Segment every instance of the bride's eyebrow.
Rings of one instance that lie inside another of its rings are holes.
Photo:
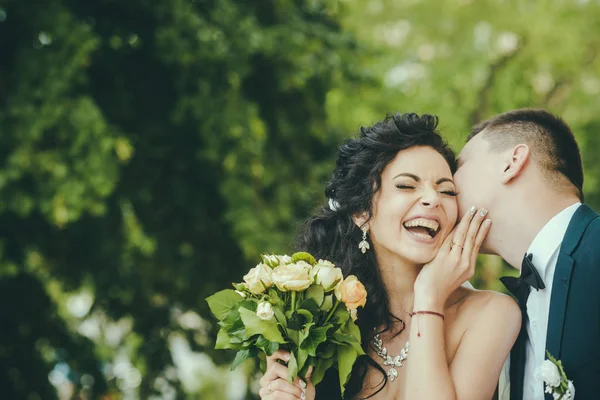
[[[421,178],[413,174],[409,173],[401,173],[396,175],[393,179],[395,179],[399,177],[407,177],[412,179],[417,182],[421,182]],[[436,185],[439,185],[445,182],[448,182],[454,184],[454,182],[451,178],[443,177],[445,178],[441,178],[436,181]]]
[[[392,179],[396,179],[397,177],[401,177],[401,176],[410,178],[417,182],[418,182],[422,179],[421,178],[413,174],[409,173],[400,173],[393,177]]]
[[[442,178],[436,181],[437,186],[438,185],[445,182],[449,182],[453,184],[454,184],[453,180],[449,178]]]

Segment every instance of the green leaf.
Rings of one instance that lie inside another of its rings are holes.
[[[323,302],[320,306],[320,309],[326,312],[330,311],[333,305],[333,296],[335,295],[331,294],[333,295],[328,295],[324,297],[324,301]]]
[[[326,326],[310,329],[309,334],[301,341],[300,348],[307,351],[310,356],[316,357],[316,350],[319,345],[327,340],[327,331],[332,328],[331,324],[324,325]]]
[[[231,342],[231,338],[227,333],[227,331],[223,328],[221,328],[218,332],[215,347],[215,349],[237,349],[238,346],[233,346],[235,345]]]
[[[242,350],[238,351],[234,360],[232,363],[231,368],[232,371],[249,357],[250,354],[250,350],[246,349],[247,350]]]
[[[292,262],[295,263],[299,261],[304,261],[313,266],[317,263],[316,262],[315,258],[309,253],[305,252],[297,252],[292,255]]]
[[[352,369],[357,357],[356,351],[350,346],[339,346],[337,350],[337,359],[338,365],[339,379],[342,397],[344,396],[345,386],[350,376]]]
[[[227,330],[229,336],[236,336],[241,338],[245,338],[245,336],[241,336],[238,334],[245,329],[244,325],[240,317],[238,309],[232,308],[228,313],[225,319],[219,322],[220,326]]]
[[[324,290],[321,285],[312,285],[306,290],[305,294],[305,298],[308,299],[313,299],[317,305],[317,306],[321,306],[324,300]]]
[[[307,359],[309,355],[307,351],[300,349],[298,349],[298,353],[297,364],[298,371],[300,371],[302,370]]]
[[[315,364],[313,372],[311,376],[311,381],[315,386],[319,384],[322,380],[324,376],[326,371],[334,365],[336,359],[333,357],[325,359],[320,359],[316,360],[316,364]]]
[[[227,314],[232,308],[235,305],[244,298],[238,294],[234,290],[226,289],[209,296],[206,300],[212,313],[217,319],[222,320],[226,318]]]
[[[299,309],[303,309],[307,310],[311,312],[311,314],[315,314],[319,312],[320,310],[319,306],[314,299],[310,298],[309,298],[303,301],[302,301],[302,302],[298,308],[299,311]]]
[[[349,312],[343,303],[340,303],[335,311],[333,315],[332,320],[341,325],[345,324],[348,319],[350,318],[350,314]]]
[[[288,369],[288,382],[292,383],[297,377],[298,373],[298,366],[297,361],[295,357],[294,352],[290,352],[290,360],[289,360],[287,365]]]
[[[268,340],[262,335],[261,335],[257,338],[256,342],[256,346],[262,350],[269,356],[271,356],[274,352],[278,350],[280,346],[279,343],[275,342],[271,342]]]
[[[358,343],[362,343],[361,334],[359,327],[355,324],[355,322],[350,319],[347,322],[346,327],[346,331],[355,338]]]
[[[320,347],[317,356],[320,359],[324,359],[331,358],[335,354],[336,344],[329,342],[328,341],[325,345]]]
[[[299,315],[303,316],[305,319],[304,324],[311,323],[313,320],[313,315],[309,310],[303,309],[299,309],[295,312]]]
[[[273,288],[270,288],[268,291],[268,295],[270,299],[270,302],[274,305],[280,304],[282,301],[281,297],[279,295],[277,290]]]
[[[252,337],[250,336],[261,334],[270,341],[281,343],[285,343],[285,342],[278,328],[277,321],[273,318],[270,320],[263,320],[258,317],[255,312],[240,307],[239,312],[246,329],[246,333],[247,337]]]
[[[288,328],[286,331],[287,333],[287,337],[297,346],[301,345],[300,344],[300,332],[297,330]]]
[[[342,345],[346,344],[352,346],[359,355],[365,354],[360,344],[353,335],[349,334],[342,333],[338,331],[338,332],[334,333],[331,342],[336,343]]]
[[[282,325],[284,328],[287,327],[287,320],[282,310],[277,306],[273,306],[273,310],[275,315],[275,317],[278,323]]]

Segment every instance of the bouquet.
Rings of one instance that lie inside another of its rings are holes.
[[[353,274],[344,278],[340,269],[326,259],[317,261],[310,253],[300,252],[289,256],[263,255],[261,262],[244,276],[242,283],[233,283],[234,288],[220,291],[206,299],[211,311],[220,322],[215,349],[235,349],[237,353],[231,367],[232,370],[249,357],[260,357],[263,371],[265,366],[265,354],[269,356],[281,348],[290,352],[288,381],[292,382],[299,376],[305,377],[310,365],[314,368],[311,379],[315,386],[319,383],[328,369],[334,367],[339,371],[339,381],[342,394],[357,357],[363,354],[360,331],[356,324],[358,307],[365,307],[367,293],[363,285]]]

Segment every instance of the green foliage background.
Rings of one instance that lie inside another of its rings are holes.
[[[0,387],[4,397],[13,399],[92,398],[254,398],[254,367],[245,363],[245,372],[227,375],[231,355],[212,351],[216,331],[203,298],[242,276],[262,252],[289,252],[297,223],[324,200],[322,188],[331,170],[337,146],[360,127],[381,119],[389,111],[439,114],[443,133],[458,150],[472,123],[496,113],[519,107],[544,107],[563,116],[572,125],[582,149],[586,171],[586,201],[600,207],[600,165],[595,160],[600,149],[598,103],[600,88],[600,4],[591,1],[341,0],[0,0],[0,324]],[[500,290],[496,280],[505,267],[497,258],[482,257],[474,285]]]

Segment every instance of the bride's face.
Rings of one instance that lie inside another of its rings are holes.
[[[381,177],[381,187],[373,199],[373,214],[368,223],[370,240],[380,262],[393,262],[399,259],[417,264],[425,264],[434,258],[444,239],[457,223],[457,213],[456,190],[449,165],[437,151],[430,147],[419,146],[400,151],[395,158],[384,170]]]

